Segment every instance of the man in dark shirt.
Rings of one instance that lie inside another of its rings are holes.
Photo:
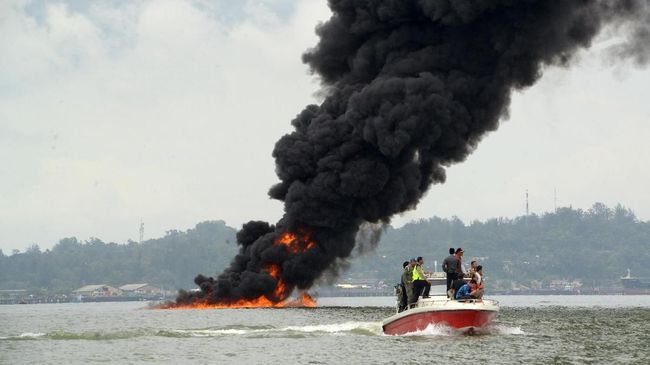
[[[454,254],[455,250],[453,247],[449,249],[449,256],[445,258],[442,264],[442,268],[446,275],[446,291],[449,292],[452,282],[457,278],[458,262],[457,258]]]
[[[455,256],[458,262],[457,273],[458,277],[463,277],[465,274],[464,266],[463,265],[462,259],[464,252],[463,248],[458,247],[455,252]]]

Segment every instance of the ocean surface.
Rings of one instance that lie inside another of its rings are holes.
[[[317,308],[193,310],[151,310],[145,302],[0,305],[0,364],[80,364],[103,363],[134,364],[142,363],[187,364],[510,364],[650,364],[650,296],[503,296],[491,298],[501,301],[501,311],[492,327],[474,335],[459,334],[448,328],[432,326],[423,331],[404,336],[386,336],[382,334],[381,320],[393,314],[393,298],[320,298]]]

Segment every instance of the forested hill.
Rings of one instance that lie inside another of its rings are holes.
[[[638,220],[630,210],[620,206],[613,208],[598,203],[586,211],[563,207],[554,213],[509,219],[501,218],[465,224],[459,219],[432,218],[408,224],[398,229],[388,227],[375,251],[352,259],[348,271],[342,274],[343,278],[378,279],[391,283],[398,278],[402,261],[412,256],[424,256],[427,268],[432,269],[436,259],[439,266],[449,247],[464,247],[466,262],[476,256],[483,265],[492,283],[515,281],[526,283],[534,280],[579,279],[589,283],[616,283],[629,267],[635,276],[650,276],[650,223]],[[221,221],[202,222],[186,232],[170,231],[162,238],[145,241],[141,244],[131,242],[127,244],[105,243],[96,238],[83,243],[74,238],[63,239],[50,250],[42,251],[35,246],[22,253],[15,253],[9,256],[0,253],[0,289],[47,289],[65,292],[85,284],[104,283],[114,285],[145,282],[169,288],[193,288],[193,277],[199,273],[211,275],[221,271],[236,253],[235,230]]]
[[[590,284],[594,281],[602,283],[616,283],[630,268],[634,276],[650,276],[650,222],[639,221],[632,211],[619,205],[612,209],[600,203],[596,203],[588,210],[561,208],[554,213],[524,216],[511,219],[499,218],[465,224],[461,220],[433,218],[412,223],[398,229],[387,229],[373,257],[359,257],[349,275],[360,275],[359,269],[375,271],[380,276],[388,276],[387,268],[393,268],[409,257],[422,256],[427,260],[426,265],[431,269],[435,259],[439,266],[448,252],[448,247],[463,247],[466,265],[473,258],[478,258],[491,279],[524,282],[533,280],[578,279]],[[396,269],[392,269],[391,282],[395,275]]]
[[[199,273],[214,275],[217,269],[224,268],[237,251],[235,236],[236,230],[228,226],[222,221],[210,221],[197,224],[195,228],[184,231],[168,231],[163,238],[148,240],[142,243],[131,242],[127,244],[105,243],[98,239],[80,242],[75,238],[66,238],[61,240],[50,250],[41,251],[36,245],[24,252],[8,256],[0,255],[0,289],[28,289],[32,290],[43,288],[60,292],[67,292],[83,285],[96,284],[122,285],[129,283],[149,283],[168,288],[193,288],[193,279]]]

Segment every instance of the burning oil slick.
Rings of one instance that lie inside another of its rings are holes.
[[[445,168],[466,159],[487,132],[496,130],[502,117],[506,119],[512,91],[532,86],[540,77],[545,66],[568,66],[577,51],[589,47],[595,36],[608,24],[627,36],[614,49],[617,54],[643,63],[648,59],[649,7],[645,0],[329,0],[332,18],[316,28],[321,41],[302,58],[321,79],[326,97],[321,105],[309,105],[292,121],[295,131],[280,138],[273,151],[279,183],[270,189],[269,196],[284,202],[285,216],[275,225],[256,221],[245,224],[236,236],[241,249],[227,269],[215,278],[199,275],[194,279],[201,292],[181,292],[173,306],[282,306],[294,289],[307,290],[324,273],[334,270],[352,252],[360,225],[365,222],[387,223],[393,215],[414,208],[432,184],[445,182]]]

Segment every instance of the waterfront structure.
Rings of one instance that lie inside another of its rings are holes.
[[[111,286],[104,284],[97,284],[93,285],[87,285],[75,290],[74,293],[76,295],[90,297],[105,297],[118,296],[122,294],[121,290]]]
[[[131,296],[154,295],[159,295],[163,292],[161,289],[151,285],[147,283],[142,283],[138,284],[127,284],[118,288],[122,291],[124,295]]]

